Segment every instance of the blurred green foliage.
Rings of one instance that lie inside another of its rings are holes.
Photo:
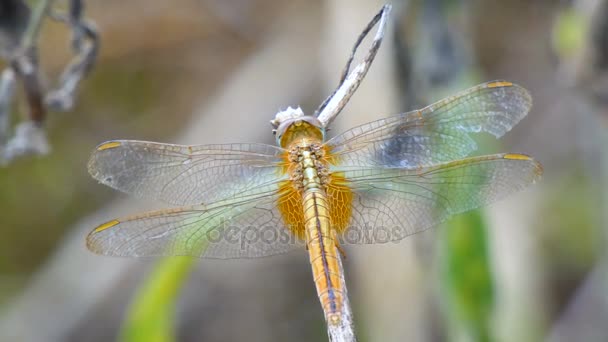
[[[193,266],[198,259],[189,257],[169,257],[159,261],[148,278],[139,289],[131,304],[122,328],[120,340],[124,342],[167,342],[175,340],[174,318],[175,312],[175,304],[183,284],[187,279]]]
[[[585,19],[581,13],[572,8],[568,8],[563,10],[556,16],[556,20],[553,29],[553,47],[561,57],[568,57],[575,53],[577,53],[582,47],[589,28],[589,24]]]
[[[442,263],[441,286],[442,298],[446,301],[444,306],[448,324],[449,340],[459,340],[453,337],[467,335],[471,341],[491,341],[491,331],[490,326],[494,301],[494,295],[493,280],[489,255],[486,223],[480,210],[476,210],[465,214],[459,215],[452,219],[442,231],[442,235],[440,251]]]

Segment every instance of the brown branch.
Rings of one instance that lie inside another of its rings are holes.
[[[11,66],[21,80],[22,82],[28,106],[28,119],[38,124],[42,124],[46,116],[46,109],[43,102],[43,92],[41,88],[41,84],[38,69],[38,61],[36,47],[32,46],[27,46],[22,48],[21,53],[13,59]]]

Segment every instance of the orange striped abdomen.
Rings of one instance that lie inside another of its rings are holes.
[[[284,156],[285,165],[282,171],[288,173],[290,178],[279,186],[279,199],[277,205],[285,223],[293,234],[305,240],[309,254],[315,286],[328,324],[339,324],[342,316],[344,298],[337,249],[337,236],[345,231],[351,215],[352,193],[348,187],[347,182],[342,174],[330,174],[328,170],[329,160],[325,158],[327,151],[322,148],[318,140],[302,138],[289,145],[288,151]],[[295,129],[302,126],[294,125]]]
[[[304,218],[305,224],[305,235],[316,289],[328,322],[334,324],[339,324],[342,312],[343,300],[342,288],[340,280],[340,269],[338,263],[336,247],[336,243],[334,239],[334,234],[331,230],[327,199],[323,191],[317,188],[313,188],[305,191],[303,195]]]

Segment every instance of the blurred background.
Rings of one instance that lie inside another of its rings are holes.
[[[102,257],[86,251],[85,235],[100,222],[164,205],[133,199],[96,183],[87,173],[86,163],[91,150],[102,141],[118,138],[192,144],[235,142],[275,142],[268,121],[289,105],[299,105],[310,114],[334,88],[356,37],[384,3],[372,0],[174,0],[90,1],[85,2],[84,16],[96,25],[101,41],[97,63],[79,87],[74,108],[67,113],[50,112],[43,123],[51,150],[48,155],[19,158],[0,168],[0,340],[5,341],[287,341],[327,341],[323,316],[316,295],[305,251],[259,260],[213,261],[138,260]],[[606,251],[608,232],[608,111],[608,2],[603,0],[541,1],[507,0],[394,0],[387,36],[365,81],[334,125],[331,134],[385,116],[413,109],[484,81],[503,78],[528,88],[535,102],[530,114],[499,142],[481,140],[481,153],[512,152],[532,155],[543,164],[545,172],[541,183],[479,212],[460,216],[446,224],[395,244],[349,248],[345,268],[359,341],[608,341],[608,267]],[[38,47],[43,85],[53,84],[70,57],[69,32],[62,24],[47,19],[41,28]],[[13,126],[24,119],[23,93],[18,90],[11,116]],[[9,23],[0,12],[1,26]],[[64,1],[56,1],[58,8],[66,8]]]

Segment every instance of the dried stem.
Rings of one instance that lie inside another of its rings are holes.
[[[338,325],[327,324],[327,330],[330,341],[335,342],[352,342],[356,341],[352,311],[349,301],[347,288],[346,286],[344,270],[339,252],[336,253],[338,261],[341,286],[343,293],[343,310],[340,324]]]
[[[3,95],[10,94],[11,98],[14,92],[1,92],[0,97],[0,161],[7,162],[19,156],[29,154],[46,154],[50,149],[46,141],[46,136],[42,126],[48,110],[61,111],[68,111],[73,107],[77,86],[84,77],[91,69],[96,60],[99,44],[98,36],[94,26],[83,19],[84,5],[82,0],[69,0],[69,13],[64,15],[51,12],[54,0],[40,0],[28,19],[22,35],[18,38],[19,44],[13,48],[9,55],[11,64],[3,73],[3,82],[11,81],[10,87],[14,82],[8,77],[16,74],[22,82],[28,108],[28,120],[17,125],[14,138],[6,139],[9,126],[9,115],[11,99]],[[72,34],[72,46],[75,56],[62,73],[57,88],[45,94],[40,79],[37,48],[38,40],[43,20],[48,15],[54,19],[63,22],[70,27]]]
[[[4,146],[8,138],[10,110],[14,94],[15,82],[15,75],[14,71],[10,68],[6,68],[2,73],[0,77],[0,146]]]
[[[68,111],[73,107],[75,100],[77,87],[81,81],[92,68],[97,58],[99,47],[99,38],[96,30],[93,24],[83,19],[84,5],[83,0],[70,0],[70,10],[68,14],[64,15],[56,13],[51,13],[51,17],[68,25],[72,31],[72,47],[76,54],[72,61],[67,66],[60,77],[59,86],[49,92],[45,98],[45,104],[49,109],[57,111]]]
[[[43,96],[38,73],[37,43],[42,23],[46,14],[55,0],[40,0],[30,15],[26,29],[21,39],[21,43],[13,58],[12,65],[17,74],[22,78],[26,96],[29,107],[29,118],[35,122],[40,123],[45,119],[46,113],[46,109],[43,103]]]
[[[28,19],[26,28],[20,39],[20,43],[12,53],[10,66],[3,73],[3,80],[10,89],[6,94],[13,95],[14,73],[22,80],[29,109],[28,116],[30,120],[17,126],[14,137],[0,145],[1,162],[5,163],[19,156],[29,154],[46,154],[50,150],[41,124],[46,116],[46,108],[43,101],[43,94],[38,73],[37,42],[43,20],[54,0],[40,0]],[[8,130],[11,98],[2,98],[3,129]]]
[[[342,73],[339,85],[325,101],[321,105],[316,111],[315,115],[326,128],[337,116],[346,105],[362,81],[370,67],[380,46],[383,39],[389,14],[393,6],[387,4],[383,6],[381,10],[369,23],[359,36],[351,52],[351,54]],[[376,34],[369,50],[363,61],[359,64],[350,73],[350,66],[361,43],[371,30],[378,23],[378,30]]]
[[[31,14],[29,21],[21,42],[21,47],[24,51],[35,47],[39,34],[43,19],[45,15],[48,11],[54,1],[55,0],[39,0],[36,7]]]

